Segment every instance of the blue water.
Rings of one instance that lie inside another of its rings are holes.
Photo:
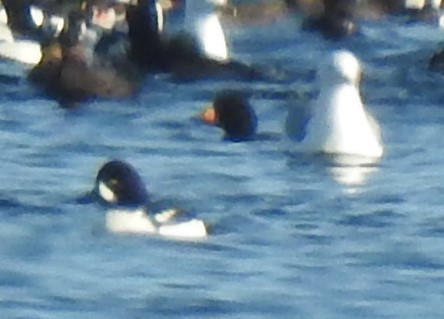
[[[129,100],[91,102],[76,110],[59,109],[55,102],[40,96],[23,78],[24,67],[2,61],[0,71],[13,77],[0,83],[0,172],[0,317],[21,319],[58,318],[116,318],[363,318],[376,319],[442,318],[444,310],[444,206],[442,181],[444,176],[444,141],[443,76],[426,71],[427,59],[438,48],[444,32],[432,25],[420,24],[404,25],[397,19],[362,23],[362,36],[337,43],[328,42],[316,35],[299,32],[298,19],[284,18],[273,24],[249,26],[227,25],[233,57],[271,69],[275,79],[256,82],[213,80],[179,82],[164,75],[148,77],[141,95]],[[362,90],[365,101],[381,123],[386,147],[385,157],[377,166],[357,168],[335,166],[312,157],[289,155],[280,140],[287,106],[292,103],[308,103],[317,93],[314,70],[325,52],[340,46],[350,49],[362,60],[365,70]],[[108,233],[104,227],[104,209],[96,205],[80,205],[76,200],[91,188],[98,168],[109,158],[125,158],[138,169],[156,199],[167,200],[191,210],[212,225],[212,233],[207,241],[183,242],[143,236],[120,236]],[[241,88],[249,92],[260,122],[259,130],[271,138],[251,143],[226,143],[219,129],[202,125],[192,119],[221,88]]]

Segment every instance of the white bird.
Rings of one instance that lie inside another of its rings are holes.
[[[295,107],[290,108],[286,122],[286,132],[292,144],[292,149],[301,152],[323,153],[349,155],[377,158],[383,156],[383,148],[380,128],[376,120],[367,110],[361,99],[359,91],[359,84],[361,73],[361,69],[359,61],[350,51],[338,50],[330,54],[320,65],[318,71],[318,76],[320,87],[320,93],[314,104],[308,107],[299,108]]]
[[[185,17],[185,31],[194,37],[202,54],[209,58],[221,61],[224,61],[228,59],[228,51],[224,33],[216,8],[218,6],[226,5],[227,0],[186,0]]]

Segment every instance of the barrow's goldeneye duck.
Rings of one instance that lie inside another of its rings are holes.
[[[339,50],[332,53],[319,65],[318,76],[320,87],[320,92],[316,101],[309,107],[299,107],[295,105],[290,107],[286,122],[286,130],[292,144],[292,150],[303,152],[339,154],[376,158],[383,156],[383,148],[380,129],[376,120],[367,110],[361,99],[359,88],[359,83],[361,75],[361,69],[359,61],[351,52],[344,50]]]
[[[310,17],[305,20],[302,25],[302,29],[308,31],[319,31],[325,38],[337,40],[357,33],[358,27],[353,18],[354,12],[354,1],[348,0],[324,0],[324,10],[320,16]]]
[[[246,96],[240,92],[227,90],[217,94],[214,99],[211,106],[204,110],[201,115],[201,118],[205,123],[218,126],[224,130],[224,138],[231,141],[239,142],[253,139],[255,137],[257,128],[257,117]]]
[[[117,233],[138,234],[157,234],[163,236],[177,238],[188,238],[193,239],[204,238],[208,236],[207,227],[203,221],[195,218],[186,219],[186,215],[183,211],[176,208],[172,208],[164,209],[159,212],[152,213],[153,203],[150,201],[148,192],[140,176],[132,165],[126,162],[119,160],[111,160],[103,165],[98,172],[93,193],[110,206],[106,216],[106,226],[109,231]]]
[[[54,36],[61,28],[60,24],[61,18],[57,16],[46,16],[40,8],[33,6],[24,6],[22,9],[23,12],[21,20],[17,17],[10,19],[7,15],[5,9],[0,7],[0,14],[2,22],[0,22],[0,58],[6,59],[22,63],[28,65],[35,65],[41,60],[41,53],[40,44],[38,40],[49,35]],[[18,30],[27,30],[27,33],[23,34],[15,30],[16,36],[15,38],[10,29],[9,24],[13,25],[13,21],[22,21],[23,26]],[[9,11],[10,14],[15,11]]]

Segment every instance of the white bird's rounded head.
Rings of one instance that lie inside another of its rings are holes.
[[[354,54],[349,51],[345,50],[338,50],[330,54],[320,65],[318,71],[318,77],[321,82],[330,84],[335,83],[347,83],[355,85],[358,85],[361,77],[361,68],[359,60],[355,56]]]

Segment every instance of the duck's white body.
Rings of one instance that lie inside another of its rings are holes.
[[[215,10],[215,5],[223,5],[226,1],[196,0],[186,0],[185,19],[185,31],[194,36],[198,46],[202,53],[209,58],[217,60],[223,61],[228,59],[228,51],[224,33],[217,13]]]
[[[41,58],[41,50],[40,46],[37,42],[30,40],[13,40],[11,41],[0,41],[0,58],[12,60],[25,64],[30,65],[34,65],[38,63]]]
[[[21,40],[15,39],[7,23],[7,17],[6,19],[6,23],[0,22],[0,58],[12,60],[25,64],[31,65],[35,65],[40,61],[41,57],[41,51],[39,43],[35,41],[31,40],[19,39]]]
[[[419,10],[423,8],[426,4],[431,6],[431,7],[435,9],[439,9],[441,5],[442,0],[405,0],[404,5],[405,8],[410,9],[414,9]]]
[[[108,230],[115,233],[136,234],[155,234],[166,237],[196,239],[208,237],[206,226],[202,220],[192,219],[187,221],[174,223],[169,220],[175,215],[174,210],[162,212],[162,213],[155,216],[153,220],[143,209],[133,210],[126,210],[114,209],[106,213],[106,226]]]
[[[10,29],[7,25],[0,22],[0,42],[13,42],[14,40],[14,38]]]
[[[319,152],[337,154],[354,155],[368,157],[381,157],[383,153],[379,126],[376,121],[367,111],[361,100],[358,85],[360,74],[360,68],[358,60],[349,51],[335,51],[320,67],[318,74],[321,84],[321,88],[319,96],[315,103],[310,108],[311,117],[304,128],[305,136],[294,143],[294,149],[298,151],[318,153]],[[288,130],[295,121],[299,121],[297,112],[289,112],[289,118],[287,118],[287,132],[291,140],[293,132]]]
[[[8,25],[8,18],[3,7],[0,7],[0,58],[11,60],[29,65],[35,65],[41,60],[41,50],[40,45],[37,41],[25,39],[16,39],[13,35]],[[44,18],[42,10],[31,5],[30,10],[31,16],[34,24],[38,27],[42,25]],[[58,24],[61,22],[54,18],[55,20],[51,19],[51,23]]]

